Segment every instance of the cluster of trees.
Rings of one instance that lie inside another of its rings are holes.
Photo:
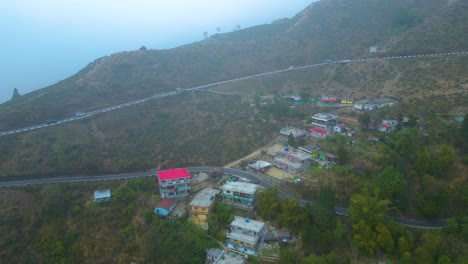
[[[335,213],[335,191],[329,187],[324,187],[320,191],[316,201],[303,207],[299,205],[298,201],[291,199],[286,199],[282,200],[278,198],[278,192],[277,188],[267,189],[259,193],[256,209],[257,214],[264,219],[277,224],[282,227],[286,227],[291,233],[300,235],[302,248],[302,252],[305,257],[301,258],[297,257],[290,249],[281,249],[280,262],[285,263],[311,263],[310,260],[314,258],[322,258],[317,256],[323,256],[323,258],[335,258],[326,255],[330,254],[335,246],[341,244],[345,235],[345,229],[341,220],[337,219]]]
[[[206,232],[187,219],[177,219],[171,222],[167,220],[155,219],[151,225],[150,229],[146,233],[141,244],[141,253],[145,263],[185,263],[189,264],[194,263],[204,263],[206,256],[206,249],[213,247],[219,247],[216,241],[211,238],[207,237]]]
[[[468,221],[465,217],[452,220],[447,229],[439,230],[410,230],[392,221],[386,214],[392,207],[392,195],[404,188],[397,184],[393,184],[396,188],[370,190],[366,188],[351,196],[350,203],[348,210],[349,218],[340,219],[335,214],[335,190],[329,186],[321,189],[316,200],[311,204],[301,207],[297,201],[289,199],[280,200],[277,195],[279,191],[275,188],[260,192],[256,208],[259,215],[264,219],[283,227],[287,227],[292,233],[300,236],[301,248],[292,248],[282,243],[280,254],[280,263],[304,263],[348,263],[351,258],[357,258],[356,254],[351,255],[343,254],[343,248],[350,252],[358,252],[364,256],[384,256],[388,259],[397,260],[404,264],[419,263],[464,263],[468,255],[462,252],[467,249],[468,229],[465,225]],[[386,176],[401,178],[400,174],[393,168],[387,168],[379,178]]]

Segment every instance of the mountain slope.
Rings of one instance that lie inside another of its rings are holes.
[[[374,0],[343,1],[339,0],[324,0],[311,5],[293,18],[280,20],[268,25],[262,25],[226,34],[217,34],[203,41],[168,50],[155,50],[123,52],[97,59],[75,75],[56,84],[23,96],[11,102],[0,105],[0,130],[9,129],[43,122],[48,119],[70,116],[79,111],[87,111],[181,87],[189,87],[287,67],[321,62],[326,59],[336,60],[392,54],[409,54],[433,51],[455,51],[466,50],[467,26],[463,19],[468,10],[465,1],[419,0],[378,1]],[[0,141],[0,175],[76,173],[100,173],[194,164],[224,164],[272,140],[281,123],[291,124],[295,119],[276,119],[269,116],[259,116],[246,97],[195,93],[157,101],[152,101],[87,120],[32,132],[3,137]],[[447,112],[467,106],[466,89],[458,88],[460,84],[467,83],[467,56],[459,57],[367,62],[335,65],[265,77],[234,83],[216,88],[226,91],[233,91],[249,94],[257,90],[269,95],[279,92],[296,92],[305,89],[312,95],[318,96],[327,93],[350,96],[356,99],[384,95],[391,95],[403,98],[409,103],[426,106],[425,113],[437,105],[434,110]],[[373,55],[368,53],[370,44],[385,50]],[[445,47],[447,38],[451,44]]]
[[[464,1],[444,1],[440,0],[422,1],[390,1],[360,0],[351,2],[339,0],[324,0],[310,6],[290,20],[286,19],[267,25],[259,26],[231,33],[214,35],[206,40],[169,50],[156,50],[123,52],[97,59],[75,75],[54,85],[25,95],[20,100],[0,105],[0,130],[35,123],[51,118],[57,118],[69,115],[77,111],[85,111],[181,87],[187,87],[295,65],[303,65],[322,61],[327,58],[342,59],[366,56],[370,45],[380,44],[389,54],[396,53],[403,54],[424,52],[461,50],[466,48],[467,27],[463,19],[468,10]],[[402,11],[409,19],[397,19]],[[446,38],[440,36],[451,36]]]

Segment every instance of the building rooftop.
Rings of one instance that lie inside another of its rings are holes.
[[[286,158],[278,157],[276,157],[274,158],[275,162],[279,162],[283,168],[290,167],[290,168],[299,169],[302,167],[302,164],[297,162],[292,162],[290,161]]]
[[[306,135],[308,133],[305,130],[297,128],[291,127],[281,128],[280,132],[282,135],[289,136],[291,134],[294,136],[292,137],[297,137]]]
[[[212,264],[242,264],[246,263],[246,256],[232,252],[229,252],[223,251],[219,258]]]
[[[329,132],[325,130],[317,128],[312,127],[312,128],[309,129],[309,131],[318,133],[324,135],[328,134]]]
[[[174,199],[166,198],[168,199],[164,199],[159,202],[156,206],[157,207],[163,208],[167,210],[168,210],[176,203]]]
[[[319,150],[319,149],[316,145],[312,144],[308,144],[310,145],[307,145],[299,147],[300,150],[303,150],[310,153],[314,152]]]
[[[209,259],[208,256],[210,256],[214,258],[215,261],[217,259],[222,255],[223,251],[223,250],[216,248],[211,248],[206,251],[207,253],[207,259]],[[213,260],[212,258],[211,260]]]
[[[312,116],[313,119],[324,120],[324,121],[328,121],[332,120],[337,119],[337,116],[333,115],[334,114],[324,113],[317,113]]]
[[[96,190],[94,193],[94,198],[96,199],[100,199],[104,198],[111,197],[111,193],[110,189],[105,189],[107,190]]]
[[[304,161],[310,158],[310,155],[308,155],[302,152],[296,151],[288,151],[284,149],[277,152],[283,156],[287,156],[292,157],[299,160]]]
[[[302,100],[301,96],[298,94],[287,94],[283,95],[283,98],[292,99],[296,101]]]
[[[159,180],[169,180],[185,178],[190,178],[191,176],[187,169],[185,168],[180,168],[174,169],[170,168],[172,169],[162,171],[158,171],[157,174]]]
[[[384,98],[375,98],[377,99],[362,100],[356,101],[356,104],[377,104],[377,105],[385,103],[396,103],[396,101],[392,99]]]
[[[220,190],[209,188],[205,188],[196,195],[190,204],[190,206],[192,206],[209,207],[214,201],[215,195],[219,194]]]
[[[244,230],[248,230],[259,233],[265,225],[263,222],[258,221],[249,219],[250,218],[239,217],[241,216],[235,216],[235,218],[231,223],[230,225],[233,226],[242,228]]]
[[[254,169],[258,169],[257,170],[265,168],[271,166],[271,163],[261,160],[257,160],[256,162],[248,164],[248,166]]]
[[[232,192],[239,192],[252,195],[257,191],[258,187],[256,184],[243,182],[226,182],[222,187],[223,190],[228,190]]]

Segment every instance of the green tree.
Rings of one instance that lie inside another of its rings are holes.
[[[317,229],[314,237],[315,251],[320,255],[329,253],[332,249],[333,243],[335,242],[334,235],[335,237],[334,231],[336,227],[335,200],[336,202],[336,191],[331,187],[327,186],[320,189],[319,194],[317,199],[312,206],[313,210],[313,222]]]
[[[298,260],[297,254],[288,247],[285,246],[281,248],[279,258],[279,263],[282,264],[295,264],[299,261]]]
[[[292,133],[292,131],[288,137],[288,145],[294,148],[297,148],[297,144]]]
[[[415,164],[415,168],[418,175],[419,176],[421,176],[428,172],[430,166],[431,160],[431,156],[429,151],[425,150],[418,152],[417,157]]]
[[[140,247],[141,255],[144,259],[144,263],[159,263],[163,264],[176,263],[203,263],[206,256],[206,248],[215,247],[219,246],[214,240],[206,236],[206,232],[198,227],[193,223],[184,219],[178,219],[172,223],[166,220],[158,221],[153,222],[151,227],[144,236]]]
[[[400,259],[400,263],[403,264],[412,264],[414,263],[410,252],[404,252],[401,257]]]
[[[344,145],[340,145],[338,148],[337,153],[337,161],[338,165],[344,165],[348,163],[351,157],[351,155],[349,151]]]
[[[441,167],[445,175],[451,174],[449,173],[452,172],[455,165],[455,153],[452,147],[449,146],[445,144],[444,144],[440,146],[439,153],[439,158]]]
[[[280,225],[285,226],[293,232],[299,232],[300,228],[300,225],[303,220],[302,209],[298,202],[296,200],[290,199],[285,199],[280,202],[281,213],[279,214],[277,218]]]
[[[437,261],[441,247],[442,243],[442,239],[440,235],[432,231],[427,231],[422,234],[420,241],[420,245],[416,248],[415,253],[415,263],[437,263]]]
[[[448,194],[446,189],[438,184],[433,176],[425,174],[421,179],[421,192],[417,193],[416,198],[416,203],[417,207],[424,216],[429,217],[435,217],[441,215],[444,210],[446,205],[448,201]]]
[[[376,181],[376,185],[379,190],[379,196],[384,199],[388,199],[392,200],[396,204],[400,204],[406,200],[405,193],[406,195],[407,182],[403,174],[402,174],[397,170],[393,167],[387,167],[382,172],[377,175]]]
[[[116,190],[113,195],[113,198],[117,201],[124,203],[129,203],[135,199],[136,197],[135,191],[131,188],[125,183],[126,184],[121,184]]]
[[[319,256],[311,255],[306,257],[301,260],[300,264],[332,264],[336,263],[336,258],[334,253],[331,253],[327,255]]]
[[[257,205],[258,212],[261,217],[265,219],[267,219],[271,221],[274,220],[279,212],[280,208],[280,202],[278,196],[278,191],[276,186],[272,189],[266,189],[260,192],[259,195]]]
[[[378,248],[387,251],[391,250],[394,244],[388,228],[385,223],[385,212],[387,212],[391,203],[389,200],[380,200],[376,197],[369,194],[366,189],[363,194],[355,194],[351,196],[348,212],[351,216],[353,232],[353,242],[357,247],[372,256]],[[386,242],[385,240],[391,240]]]
[[[451,264],[452,262],[452,260],[447,255],[443,255],[439,257],[437,263],[438,264]]]
[[[19,98],[21,95],[16,87],[15,89],[14,87],[13,94],[11,100],[15,100]]]

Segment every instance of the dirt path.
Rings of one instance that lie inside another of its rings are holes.
[[[246,160],[251,159],[261,154],[261,150],[263,149],[260,149],[244,157],[229,164],[224,167],[226,167],[230,168],[238,166],[241,162],[242,160]]]

